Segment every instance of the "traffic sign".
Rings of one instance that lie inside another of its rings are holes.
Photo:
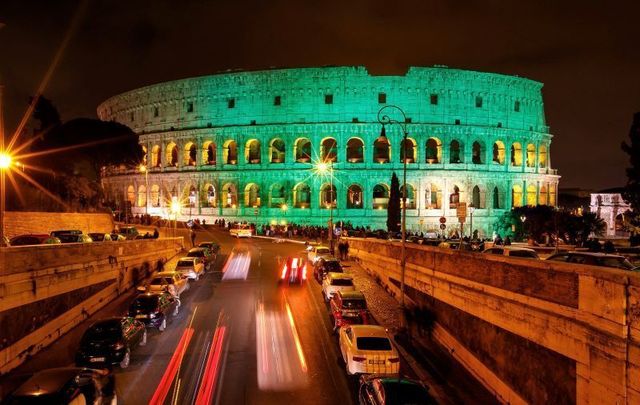
[[[457,204],[456,213],[457,211],[457,217],[460,218],[466,218],[467,214],[467,205],[465,202],[461,202]]]
[[[443,215],[442,217],[440,217],[439,221],[441,224],[445,224],[446,223],[446,219]]]
[[[445,230],[446,228],[446,226],[443,222],[441,225],[440,223],[440,228],[441,230]]]
[[[190,218],[187,222],[187,226],[190,228],[192,228],[194,224],[194,221],[191,219]]]

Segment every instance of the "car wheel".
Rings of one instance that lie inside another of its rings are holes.
[[[166,329],[167,324],[166,321],[166,317],[164,317],[161,323],[158,328],[159,331],[162,332]]]
[[[139,345],[141,346],[145,346],[147,343],[147,332],[146,327],[144,331],[143,330],[143,335],[142,337]]]
[[[119,365],[121,369],[126,369],[130,364],[130,350],[128,347],[126,350],[123,358]]]

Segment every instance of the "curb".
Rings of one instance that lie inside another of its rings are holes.
[[[255,238],[272,240],[276,241],[277,240],[281,240],[284,242],[294,243],[299,244],[305,244],[306,242],[307,241],[303,241],[285,238],[281,238],[266,236],[253,235],[252,238]]]

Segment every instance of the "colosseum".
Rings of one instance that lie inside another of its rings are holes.
[[[411,67],[403,76],[382,76],[370,74],[365,67],[326,67],[225,73],[155,84],[112,97],[97,107],[101,120],[114,120],[134,129],[146,154],[140,169],[108,168],[103,179],[107,195],[122,208],[131,207],[131,213],[181,219],[198,218],[211,222],[217,218],[263,223],[326,224],[329,216],[356,224],[385,229],[391,177],[394,171],[401,180],[405,161],[407,169],[407,230],[437,233],[442,217],[446,218],[447,233],[459,227],[455,209],[462,201],[472,208],[473,228],[487,235],[499,215],[515,206],[543,204],[556,205],[559,176],[551,166],[550,151],[551,135],[545,120],[541,84],[526,78],[438,67]],[[388,105],[400,106],[407,115],[398,117],[394,108],[388,108],[391,118],[406,123],[406,140],[400,125],[386,125],[387,142],[380,135],[382,126],[377,119],[379,110]],[[330,170],[317,170],[328,165]]]

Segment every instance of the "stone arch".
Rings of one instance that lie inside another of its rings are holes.
[[[233,183],[227,183],[223,185],[221,195],[221,202],[224,208],[233,208],[237,207],[237,186]]]
[[[216,146],[215,142],[211,141],[206,141],[203,143],[202,156],[202,161],[204,165],[216,165]]]
[[[336,207],[337,197],[336,188],[334,184],[326,183],[320,187],[320,208],[325,208],[327,209],[332,206],[334,208]]]
[[[515,207],[521,207],[523,204],[523,190],[521,185],[516,184],[512,186],[512,206]]]
[[[194,208],[197,207],[198,201],[198,191],[195,185],[193,184],[192,184],[188,186],[190,187],[185,187],[186,196],[186,200],[187,202],[186,207],[190,208]]]
[[[542,184],[540,187],[538,202],[539,205],[547,205],[548,203],[548,199],[547,192],[548,194],[547,188],[545,184]]]
[[[484,162],[485,151],[484,148],[483,143],[482,143],[478,141],[474,141],[472,145],[472,163],[475,164],[483,164]]]
[[[389,141],[385,139],[375,139],[373,146],[373,154],[372,158],[374,163],[389,163],[391,154],[391,146]]]
[[[357,184],[353,184],[348,187],[347,196],[347,209],[363,209],[363,191],[361,186]]]
[[[259,186],[255,183],[250,183],[246,185],[244,192],[244,207],[258,207],[261,205],[260,196],[260,191]]]
[[[279,183],[275,183],[271,185],[269,192],[269,208],[278,208],[282,206],[282,205],[286,203],[286,194],[285,187]]]
[[[503,195],[500,190],[496,185],[493,189],[493,196],[492,207],[495,209],[503,209],[504,205],[503,200],[504,200]]]
[[[310,139],[306,138],[299,138],[295,141],[294,148],[294,156],[295,162],[300,163],[307,163],[311,162],[311,155],[312,151]]]
[[[526,205],[529,206],[533,206],[537,205],[536,186],[532,184],[528,184],[530,185],[527,185],[526,194]]]
[[[285,163],[286,154],[284,141],[280,138],[273,138],[269,144],[269,149],[270,163]]]
[[[293,195],[294,207],[299,208],[309,208],[311,201],[311,194],[310,187],[305,183],[298,183],[293,190]]]
[[[406,204],[407,209],[414,209],[416,208],[415,187],[411,184],[407,183]],[[403,190],[404,186],[400,186],[399,192],[401,203],[402,206],[402,202]]]
[[[404,162],[405,158],[405,152],[406,154],[406,159],[407,163],[413,163],[417,162],[417,142],[412,138],[402,139],[400,146],[400,162]]]
[[[450,209],[456,209],[459,203],[466,201],[465,196],[464,188],[460,185],[453,183],[449,196]]]
[[[425,163],[432,164],[441,163],[442,159],[442,143],[439,138],[431,137],[426,141],[425,158]]]
[[[136,195],[135,188],[132,184],[127,187],[126,200],[132,205],[130,206],[134,206],[136,201]]]
[[[348,162],[353,163],[364,163],[364,142],[359,137],[354,137],[347,140],[346,158]]]
[[[388,207],[390,192],[389,186],[383,183],[379,183],[374,186],[372,190],[372,194],[373,208],[376,209],[385,209]]]
[[[167,145],[166,150],[166,166],[171,167],[177,167],[178,163],[178,148],[176,143],[175,142],[171,142]]]
[[[494,142],[493,147],[492,159],[495,164],[504,164],[505,162],[505,147],[503,142],[498,140]]]
[[[256,139],[249,139],[245,144],[245,162],[249,164],[261,164],[261,147],[260,142]]]
[[[145,207],[147,204],[147,190],[145,185],[141,185],[138,187],[137,206],[140,207]]]
[[[151,186],[150,193],[150,203],[152,207],[160,207],[160,188],[158,184],[154,184]]]
[[[479,186],[480,185],[475,185],[472,190],[472,199],[471,204],[474,208],[483,209],[485,208],[485,196],[484,189]]]
[[[449,149],[449,163],[454,164],[458,164],[463,163],[464,159],[464,150],[461,141],[457,140],[458,139],[454,139],[450,142]]]
[[[223,145],[223,164],[233,165],[237,165],[238,153],[238,148],[236,140],[227,140]]]
[[[151,167],[160,167],[162,163],[162,149],[160,145],[155,145],[152,147],[151,154]]]
[[[197,151],[195,143],[191,142],[189,142],[185,144],[183,151],[183,165],[186,166],[195,166],[196,164]]]
[[[321,141],[320,150],[321,151],[320,156],[320,161],[325,162],[331,161],[335,163],[337,160],[337,143],[336,139],[331,137],[327,137]]]
[[[526,153],[526,166],[531,168],[535,167],[536,152],[535,145],[531,143],[530,142],[527,146]]]
[[[548,153],[547,146],[545,145],[540,145],[538,151],[538,159],[539,167],[542,168],[546,168],[547,166],[547,161]]]
[[[435,183],[431,183],[426,191],[425,190],[426,195],[427,209],[442,209],[442,191],[439,185]]]
[[[514,142],[511,146],[511,166],[521,166],[522,164],[522,145],[518,142]]]
[[[203,187],[203,206],[212,208],[217,206],[217,201],[216,190],[214,185],[210,183],[206,183]]]

